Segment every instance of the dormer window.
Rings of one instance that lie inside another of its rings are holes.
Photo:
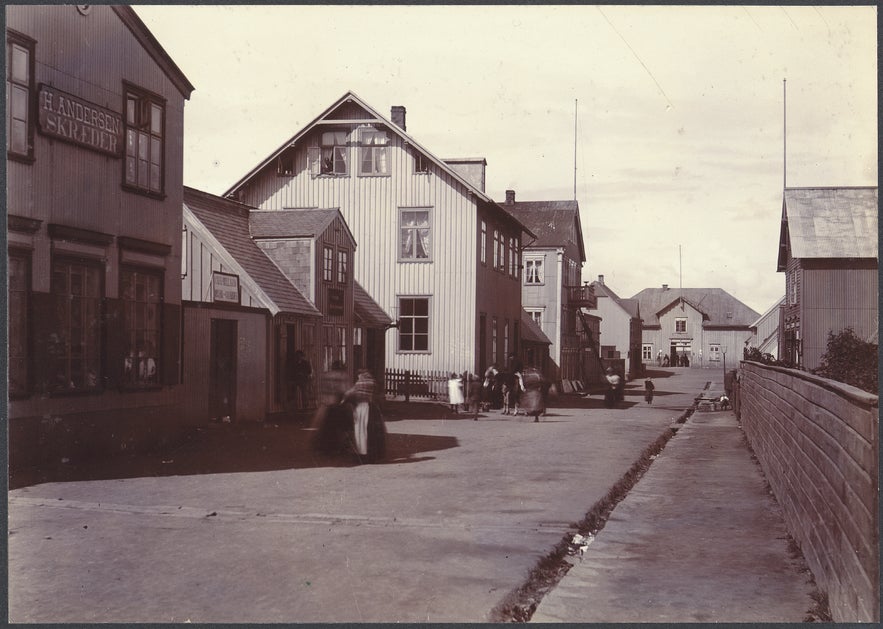
[[[372,128],[362,128],[359,132],[360,175],[389,175],[389,153],[388,149],[389,139],[386,131],[377,130]]]
[[[277,160],[277,175],[289,177],[294,176],[295,152],[291,147],[282,153]]]
[[[348,175],[347,144],[347,131],[328,131],[321,134],[319,147],[310,147],[308,150],[311,174],[314,176],[319,175]]]
[[[421,153],[417,153],[414,157],[414,167],[415,173],[422,174],[429,174],[429,168],[430,160],[426,156]]]

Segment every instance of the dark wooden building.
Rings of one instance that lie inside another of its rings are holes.
[[[181,217],[184,103],[194,88],[130,7],[100,5],[6,6],[7,145],[7,196],[9,275],[9,408],[10,466],[29,465],[127,449],[164,440],[180,428],[178,413],[181,402]]]

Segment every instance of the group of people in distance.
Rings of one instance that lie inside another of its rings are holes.
[[[472,413],[474,421],[478,419],[479,412],[494,409],[500,409],[504,415],[517,415],[521,413],[534,417],[534,422],[539,422],[539,416],[545,414],[546,402],[549,385],[538,369],[531,366],[526,367],[513,355],[509,355],[509,367],[503,372],[493,363],[486,371],[482,380],[475,374],[466,373],[459,375],[452,373],[448,382],[448,399],[451,411],[457,413],[461,410]]]

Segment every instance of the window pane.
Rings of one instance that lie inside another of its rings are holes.
[[[161,134],[162,128],[162,110],[159,106],[155,104],[151,104],[151,132],[158,135]]]
[[[27,130],[27,124],[20,121],[14,121],[11,126],[11,130],[10,147],[12,151],[19,153],[26,153],[28,149]]]
[[[428,335],[416,335],[414,339],[414,351],[428,351]]]
[[[19,86],[12,85],[12,97],[11,112],[14,119],[26,121],[28,117],[28,90]]]
[[[414,312],[414,299],[401,299],[400,303],[401,305],[401,314],[404,316],[412,315]]]
[[[421,316],[425,317],[428,316],[428,299],[414,299],[414,312],[415,316]]]
[[[131,95],[127,95],[126,120],[127,124],[131,125],[135,125],[137,122],[137,99]]]

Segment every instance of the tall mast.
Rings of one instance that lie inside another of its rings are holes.
[[[786,112],[787,114],[786,103],[786,79],[783,79],[783,193],[784,195],[784,190],[787,186],[787,170],[786,166],[787,154],[787,142],[786,138],[787,124]]]
[[[578,104],[578,99],[575,99],[575,107],[574,130],[574,200],[578,199],[577,198],[577,136]]]

